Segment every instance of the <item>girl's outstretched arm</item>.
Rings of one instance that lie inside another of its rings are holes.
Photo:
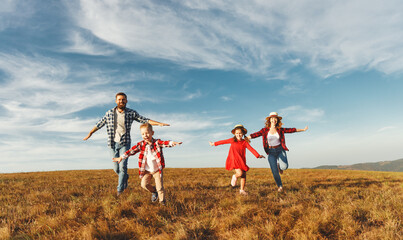
[[[229,138],[231,139],[222,140],[215,142],[209,142],[211,146],[216,146],[224,144],[229,144],[233,142],[233,138]]]

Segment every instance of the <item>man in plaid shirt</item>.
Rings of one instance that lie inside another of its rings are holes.
[[[101,119],[83,140],[87,140],[99,129],[106,125],[108,137],[108,146],[111,152],[112,158],[121,156],[125,152],[130,149],[131,143],[130,131],[133,121],[136,121],[140,123],[148,123],[152,125],[169,126],[169,124],[159,122],[143,117],[134,110],[126,107],[127,101],[127,97],[125,93],[120,92],[116,94],[116,102],[117,106],[106,112],[105,116]],[[117,190],[119,195],[127,188],[129,175],[127,173],[127,159],[118,163],[114,162],[113,170],[119,175]]]

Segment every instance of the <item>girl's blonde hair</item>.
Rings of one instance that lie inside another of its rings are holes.
[[[266,118],[265,126],[268,128],[272,127],[271,126],[270,118],[271,118],[274,116],[270,117],[271,116],[267,117]],[[277,119],[277,123],[275,127],[277,128],[275,129],[280,129],[283,123],[282,123],[280,118],[276,117]]]

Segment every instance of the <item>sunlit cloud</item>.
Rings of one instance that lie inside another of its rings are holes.
[[[232,98],[227,96],[223,96],[220,98],[224,101],[231,101],[232,99]]]
[[[284,63],[284,73],[274,76],[268,75],[268,79],[284,79],[290,67],[305,62],[310,69],[324,77],[359,68],[364,69],[370,68],[389,73],[401,71],[403,67],[398,64],[403,58],[403,50],[399,47],[403,34],[402,25],[403,17],[398,10],[401,3],[397,1],[389,1],[381,4],[366,1],[340,2],[293,1],[289,2],[278,1],[272,2],[250,1],[237,3],[210,1],[178,1],[172,4],[154,1],[140,2],[127,2],[118,4],[114,1],[101,1],[83,0],[76,4],[69,4],[73,18],[78,26],[88,30],[100,39],[132,52],[148,57],[166,59],[184,66],[196,68],[229,69],[240,69],[253,73],[270,74],[273,62]]]
[[[2,0],[0,10],[0,31],[10,28],[14,28],[19,27],[25,24],[28,19],[34,14],[35,9],[32,5],[31,1],[21,0]]]
[[[316,122],[322,120],[325,114],[324,110],[315,108],[316,109],[310,109],[302,107],[302,106],[297,105],[295,106],[291,106],[286,108],[280,109],[278,113],[279,113],[280,116],[286,117],[291,120],[303,122]]]
[[[79,53],[89,55],[98,55],[102,56],[111,55],[116,52],[104,45],[98,44],[100,43],[95,43],[93,35],[88,36],[84,36],[84,34],[77,31],[74,31],[69,34],[70,41],[71,45],[63,49],[63,51],[68,52]]]
[[[387,126],[383,127],[377,130],[377,132],[382,132],[394,129],[397,127],[394,126]]]

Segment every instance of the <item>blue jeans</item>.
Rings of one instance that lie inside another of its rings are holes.
[[[269,149],[268,161],[273,175],[275,181],[278,187],[282,187],[282,183],[280,175],[278,170],[277,163],[278,162],[281,170],[285,170],[288,168],[288,164],[287,157],[285,150],[281,147],[277,148],[275,148]]]
[[[126,158],[119,163],[115,162],[113,162],[113,169],[119,177],[118,178],[118,183],[117,190],[118,192],[122,192],[126,189],[129,175],[127,173],[128,158]],[[110,148],[111,158],[116,158],[122,156],[126,151],[130,149],[130,144],[131,143],[127,144],[114,143]]]

